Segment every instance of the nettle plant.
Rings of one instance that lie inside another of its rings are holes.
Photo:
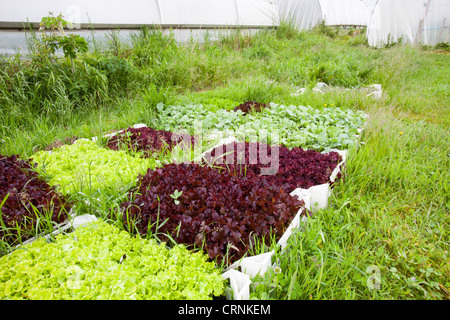
[[[70,24],[68,21],[64,20],[62,14],[55,17],[51,11],[48,16],[41,19],[40,27],[41,35],[41,42],[35,42],[35,48],[38,57],[45,59],[56,60],[56,52],[58,49],[62,49],[65,58],[69,59],[73,68],[73,61],[76,57],[77,53],[87,53],[88,47],[86,40],[79,35],[73,34],[66,34],[63,28]]]

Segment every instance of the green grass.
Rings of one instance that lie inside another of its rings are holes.
[[[277,277],[284,286],[278,290],[266,290],[255,296],[282,299],[384,299],[448,299],[447,290],[449,283],[448,249],[449,239],[449,188],[450,174],[448,169],[450,164],[448,134],[444,128],[431,124],[400,119],[385,110],[371,115],[372,119],[369,123],[364,139],[366,144],[357,151],[351,151],[344,181],[334,189],[330,207],[317,213],[307,224],[304,232],[299,232],[292,240],[287,254],[280,255],[280,266],[284,274],[274,275],[269,281],[273,282]],[[380,271],[380,289],[376,290],[368,288],[367,281],[371,275],[366,269],[375,265]],[[289,284],[293,281],[294,288],[289,297]],[[291,279],[294,273],[296,280]]]
[[[212,111],[221,108],[229,109],[247,100],[311,106],[321,108],[326,105],[367,111],[369,119],[361,148],[350,152],[343,182],[335,187],[329,208],[317,212],[307,223],[303,232],[296,232],[291,239],[287,251],[277,256],[281,273],[268,273],[262,285],[252,291],[252,298],[287,299],[437,299],[450,299],[449,231],[450,189],[450,112],[449,108],[450,56],[427,48],[416,48],[405,45],[394,45],[388,48],[376,49],[367,46],[362,35],[352,36],[349,31],[337,33],[322,26],[309,32],[298,32],[285,25],[276,30],[263,30],[251,36],[239,29],[216,42],[177,44],[172,37],[156,29],[142,29],[126,43],[121,43],[112,35],[108,43],[76,59],[75,72],[62,61],[49,63],[32,57],[28,60],[2,60],[0,66],[0,154],[19,154],[26,158],[56,140],[74,136],[88,138],[106,131],[120,129],[135,123],[156,124],[156,104],[203,104]],[[317,94],[308,89],[303,95],[291,96],[300,88],[312,89],[318,81],[326,82],[334,89],[324,94]],[[380,100],[367,98],[363,89],[375,83],[382,84],[383,96]],[[380,289],[372,289],[367,282],[374,278],[370,268],[379,270]]]

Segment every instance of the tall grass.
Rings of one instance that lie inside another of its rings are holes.
[[[364,140],[365,144],[358,150],[350,150],[344,181],[335,187],[330,207],[320,211],[306,222],[304,229],[291,237],[286,252],[277,256],[277,265],[282,271],[277,274],[272,271],[254,283],[263,283],[252,286],[253,297],[274,299],[448,299],[449,274],[448,259],[449,236],[448,236],[450,200],[449,195],[450,168],[448,132],[445,127],[420,121],[413,122],[406,117],[395,115],[390,111],[381,108],[371,113]],[[380,288],[372,288],[369,283],[372,269],[379,270]]]

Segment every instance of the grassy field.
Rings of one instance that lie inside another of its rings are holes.
[[[335,186],[329,208],[319,211],[308,220],[303,231],[295,233],[286,252],[278,256],[279,273],[267,273],[263,285],[252,289],[252,299],[426,299],[441,300],[450,299],[449,217],[450,203],[450,56],[446,50],[398,45],[377,49],[368,47],[362,33],[351,30],[335,30],[321,26],[309,32],[297,32],[287,25],[274,30],[264,30],[251,35],[244,30],[230,30],[229,35],[215,42],[208,40],[177,44],[173,37],[155,29],[142,29],[127,41],[120,41],[114,31],[106,43],[98,43],[90,50],[74,59],[64,58],[57,59],[46,53],[44,44],[36,40],[32,56],[26,59],[16,57],[0,59],[0,155],[18,154],[28,157],[59,139],[70,137],[89,138],[99,133],[122,128],[135,123],[158,124],[156,104],[203,104],[215,109],[250,100],[298,105],[309,105],[320,109],[327,106],[364,110],[370,116],[359,148],[350,150],[343,182]],[[328,83],[330,90],[322,94],[309,90],[299,95],[290,95],[301,88],[313,88],[319,82]],[[381,99],[368,98],[364,88],[380,83],[384,92]]]

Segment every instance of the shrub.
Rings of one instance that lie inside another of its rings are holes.
[[[105,75],[108,81],[108,85],[110,89],[115,90],[114,93],[118,93],[120,91],[125,91],[128,87],[131,82],[134,78],[137,72],[131,62],[126,59],[121,57],[111,56],[107,56],[105,57],[101,57],[97,59],[87,58],[85,61],[87,62]]]

